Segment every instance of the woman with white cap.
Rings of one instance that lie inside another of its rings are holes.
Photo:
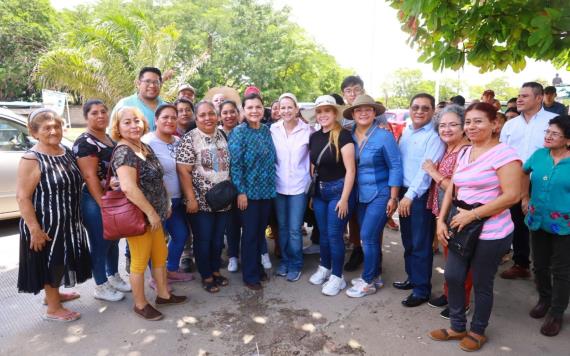
[[[310,183],[309,138],[313,130],[310,126],[299,119],[298,114],[299,110],[296,97],[290,93],[285,93],[280,96],[278,101],[281,120],[273,124],[270,129],[272,138],[276,151],[276,189],[277,195],[274,201],[275,205],[279,230],[279,244],[281,252],[281,262],[276,272],[276,276],[281,276],[292,282],[297,281],[300,277],[303,264],[303,255],[302,250],[303,244],[301,228],[307,201],[305,191],[306,186]]]
[[[323,284],[322,293],[331,296],[336,295],[347,286],[342,274],[345,250],[343,235],[348,219],[355,204],[353,189],[355,174],[354,143],[349,132],[341,128],[340,121],[342,117],[342,107],[336,103],[335,99],[328,94],[317,98],[314,109],[302,111],[305,118],[316,115],[316,119],[321,126],[320,130],[311,135],[309,142],[311,169],[315,185],[313,200],[313,206],[320,233],[320,251],[321,257],[320,264],[316,272],[310,277],[310,283],[317,285]]]
[[[356,146],[357,186],[358,197],[357,202],[357,215],[364,258],[364,267],[361,277],[352,280],[353,286],[346,292],[349,297],[362,297],[375,293],[377,288],[384,286],[381,276],[382,253],[381,248],[382,232],[387,220],[396,210],[398,203],[398,193],[403,180],[402,164],[398,146],[392,134],[380,126],[375,119],[384,108],[378,104],[368,95],[364,94],[357,97],[350,108],[344,110],[344,117],[354,120],[355,124],[352,130],[352,136]]]

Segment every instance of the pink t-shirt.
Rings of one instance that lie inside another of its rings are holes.
[[[458,189],[457,198],[467,203],[472,204],[478,202],[482,204],[488,203],[494,200],[501,194],[501,190],[497,170],[507,164],[514,161],[521,161],[515,150],[506,144],[500,143],[483,154],[473,162],[469,163],[469,156],[473,147],[468,147],[465,153],[461,152],[459,156],[457,168],[453,177],[453,181]],[[505,210],[489,218],[485,223],[479,239],[486,240],[492,240],[504,238],[513,232],[514,228],[509,209]]]

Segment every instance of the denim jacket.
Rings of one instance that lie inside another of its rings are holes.
[[[392,134],[385,130],[374,125],[367,131],[367,137],[359,145],[353,128],[352,134],[355,144],[355,150],[357,169],[357,178],[358,202],[363,203],[368,203],[381,194],[390,194],[390,187],[397,187],[402,186],[403,179],[403,175],[400,152],[397,144]]]

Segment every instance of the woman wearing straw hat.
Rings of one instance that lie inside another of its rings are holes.
[[[383,287],[383,282],[381,276],[381,262],[382,256],[380,242],[382,232],[388,218],[393,214],[397,207],[399,191],[403,178],[400,153],[396,141],[390,132],[382,128],[375,122],[375,118],[384,108],[375,102],[369,95],[364,94],[357,97],[352,106],[344,111],[344,118],[354,119],[355,125],[352,131],[352,136],[355,143],[355,151],[357,171],[357,216],[364,257],[364,267],[361,277],[352,280],[352,287],[346,292],[349,297],[363,297],[376,292],[376,288]]]
[[[353,209],[355,202],[353,187],[355,177],[354,144],[350,133],[342,128],[340,124],[342,117],[342,107],[336,103],[335,99],[328,94],[317,98],[314,109],[303,111],[303,116],[307,119],[316,114],[316,119],[321,126],[320,130],[311,135],[309,142],[311,169],[316,184],[313,199],[313,206],[320,233],[320,248],[321,260],[318,269],[310,278],[310,283],[317,285],[323,284],[322,293],[331,296],[336,295],[347,286],[342,274],[345,250],[343,235],[349,216]]]
[[[284,277],[291,282],[299,280],[303,264],[303,255],[302,251],[303,243],[301,229],[307,201],[305,190],[310,181],[309,137],[314,130],[298,118],[299,111],[296,96],[290,93],[284,93],[279,98],[278,102],[281,116],[281,120],[272,125],[270,129],[272,138],[276,151],[276,187],[277,195],[274,201],[279,231],[279,243],[281,254],[281,261],[275,275]]]

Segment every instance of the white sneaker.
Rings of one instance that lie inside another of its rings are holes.
[[[303,249],[303,253],[304,255],[319,254],[320,252],[320,246],[315,244],[311,244]]]
[[[237,272],[238,270],[238,258],[236,257],[230,257],[229,260],[227,268],[228,272]]]
[[[363,279],[355,284],[350,288],[346,291],[347,296],[354,298],[364,297],[364,296],[376,293],[376,288],[374,284],[375,283],[369,283],[371,284],[366,283]]]
[[[122,278],[119,273],[116,273],[112,276],[108,276],[108,281],[111,286],[118,291],[123,292],[131,292],[131,287],[129,283],[123,279]]]
[[[319,265],[318,269],[317,270],[314,274],[312,274],[309,280],[310,283],[316,285],[320,285],[324,283],[330,276],[331,274],[331,270]]]
[[[272,268],[272,264],[270,260],[269,255],[270,254],[266,253],[261,255],[261,262],[265,270],[266,269],[270,269]]]
[[[381,277],[381,276],[375,279],[374,279],[373,283],[376,289],[382,288],[384,285],[384,283]],[[363,279],[360,277],[356,277],[358,278],[353,278],[351,281],[351,285],[354,286],[359,283],[365,283]]]
[[[340,291],[346,288],[346,283],[343,277],[338,277],[334,275],[331,275],[328,281],[323,285],[322,289],[322,293],[329,296],[333,296],[337,295]]]
[[[110,285],[108,281],[103,284],[95,286],[94,297],[97,299],[114,302],[115,301],[119,301],[123,299],[125,295],[120,291],[116,290],[113,286]]]

